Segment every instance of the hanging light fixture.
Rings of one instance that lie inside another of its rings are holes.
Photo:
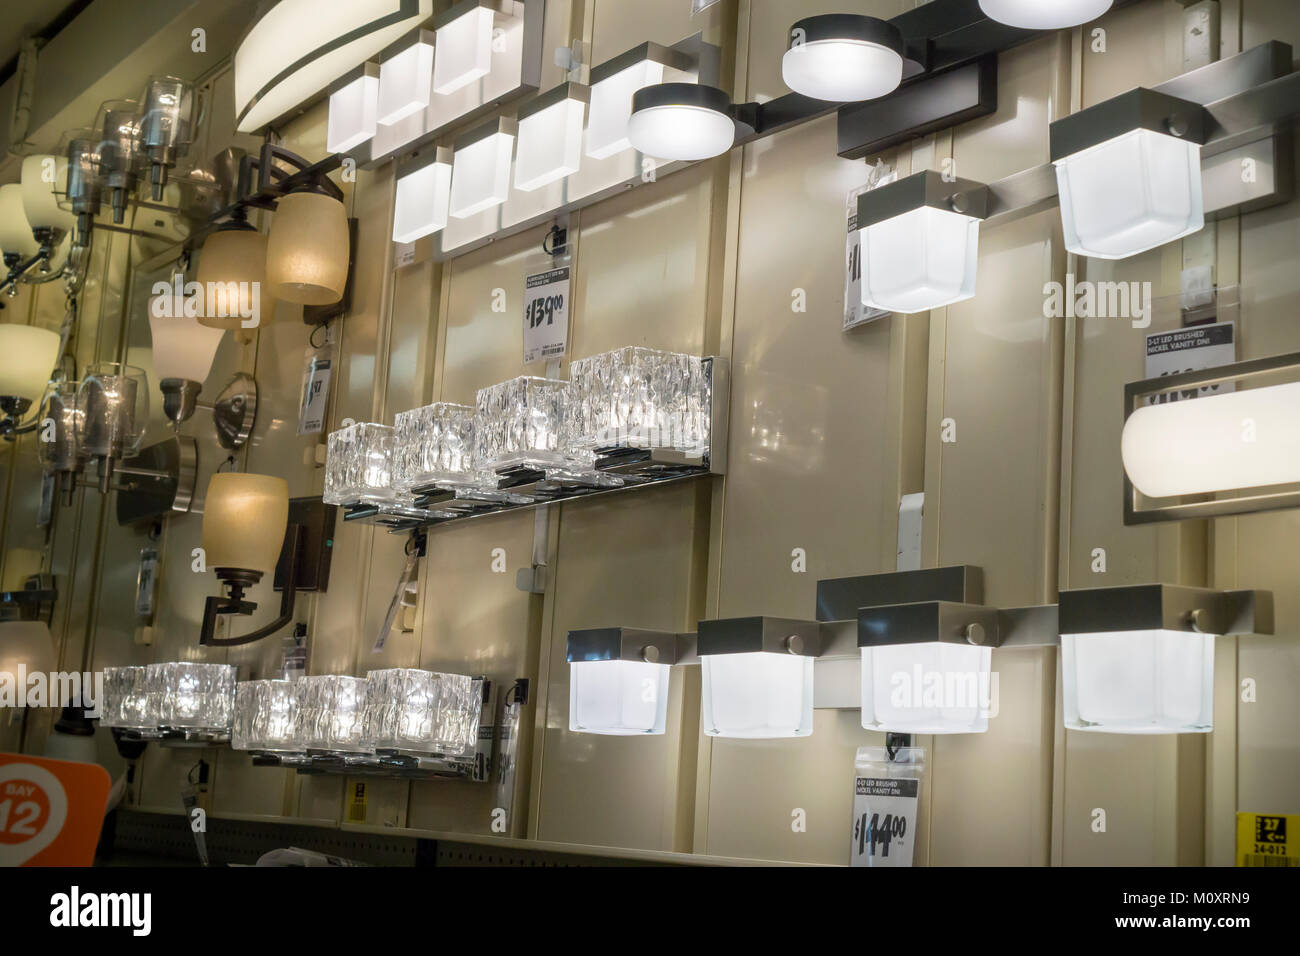
[[[570,667],[569,729],[574,732],[613,735],[663,734],[665,730],[671,665],[678,660],[679,647],[677,634],[627,628],[603,628],[568,632],[566,654]]]
[[[742,618],[699,622],[698,645],[703,681],[702,722],[705,735],[744,738],[808,737],[813,731],[813,664],[821,645],[820,631],[816,623],[770,618]]]
[[[152,338],[154,371],[164,398],[163,411],[176,427],[194,414],[198,395],[209,374],[225,329],[202,324],[199,317],[204,308],[204,302],[190,303],[181,295],[170,292],[165,295],[155,296],[150,303],[149,322]]]
[[[517,129],[513,118],[503,117],[461,135],[455,142],[449,209],[450,216],[457,218],[467,218],[504,202],[508,195],[510,166]]]
[[[399,164],[394,214],[393,241],[408,243],[444,229],[448,220],[453,164],[453,151],[443,146],[416,155]]]
[[[195,280],[203,291],[205,302],[198,319],[200,325],[223,330],[242,328],[247,321],[260,322],[262,292],[267,286],[267,239],[247,221],[245,213],[240,209],[206,238],[201,248]]]
[[[139,147],[142,153],[142,161],[148,162],[151,168],[152,197],[156,203],[162,200],[169,170],[186,154],[195,134],[196,118],[196,96],[192,85],[174,76],[154,76],[149,79],[141,101],[142,109],[139,124]]]
[[[1051,30],[1078,26],[1100,17],[1110,9],[1114,0],[979,0],[981,10],[991,19],[1013,27],[1036,30]]]
[[[714,87],[688,83],[666,83],[643,87],[633,94],[630,118],[627,127],[628,142],[640,152],[657,159],[673,161],[696,161],[714,157],[730,149],[735,141],[736,126],[731,114],[731,100],[727,94]]]
[[[782,76],[786,85],[795,92],[814,99],[835,102],[861,101],[885,96],[898,87],[902,79],[905,42],[901,31],[891,22],[874,17],[849,14],[826,14],[799,20],[790,27],[788,48],[782,59]]]
[[[290,193],[279,200],[272,220],[266,255],[266,277],[270,295],[279,300],[311,306],[327,305],[339,301],[346,290],[350,261],[350,233],[346,211],[341,199],[323,190],[308,189]]]
[[[133,100],[111,100],[101,104],[96,124],[99,139],[95,152],[98,157],[98,170],[100,185],[109,192],[114,224],[123,224],[127,201],[136,188],[140,163],[140,123],[139,104]]]
[[[521,191],[533,191],[578,172],[581,157],[583,124],[590,93],[589,88],[581,84],[569,82],[552,88],[519,108],[516,115],[518,139],[516,149],[514,186]]]
[[[1073,253],[1096,258],[1119,259],[1136,255],[1200,230],[1204,224],[1200,151],[1206,137],[1207,120],[1204,106],[1151,90],[1138,88],[1050,124],[1050,154],[1056,170],[1065,245]]]

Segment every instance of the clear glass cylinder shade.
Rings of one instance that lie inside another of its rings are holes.
[[[462,484],[472,481],[475,476],[473,464],[474,407],[449,403],[435,403],[396,414],[393,432],[393,450],[392,459],[393,485],[398,491],[407,492],[439,482]]]
[[[706,364],[699,357],[636,347],[629,347],[574,361],[571,365],[565,436],[567,447],[575,453],[622,447],[671,448],[696,456],[709,453],[711,401],[710,382]]]
[[[74,130],[65,135],[61,149],[67,160],[66,192],[60,203],[75,213],[96,212],[101,200],[101,182],[98,134],[89,128]]]
[[[323,497],[326,504],[350,504],[360,502],[389,503],[398,501],[401,497],[393,485],[392,463],[394,428],[376,423],[357,423],[332,433],[328,436]]]
[[[104,667],[103,699],[100,703],[100,726],[134,729],[149,729],[156,725],[149,712],[147,670],[145,666]]]
[[[0,187],[0,250],[5,256],[28,259],[36,255],[40,250],[40,244],[36,239],[26,215],[23,198],[23,187],[17,183],[8,183]]]
[[[346,212],[342,202],[329,195],[311,192],[295,192],[281,198],[272,217],[266,252],[266,277],[269,295],[277,300],[311,306],[325,305],[338,302],[344,294],[350,261],[350,235]]]
[[[706,735],[742,738],[775,738],[809,736],[813,728],[813,657],[771,652],[701,655],[703,687],[702,724]]]
[[[1213,722],[1214,635],[1154,630],[1097,634],[1062,635],[1062,671],[1065,725],[1068,729],[1130,734],[1162,734],[1212,731]]]
[[[299,748],[332,752],[360,752],[367,749],[363,741],[364,735],[368,683],[366,679],[348,676],[327,675],[300,678],[295,684],[297,700],[294,742]]]
[[[1204,225],[1200,145],[1150,130],[1137,129],[1055,162],[1065,245],[1070,252],[1095,258],[1120,259],[1139,254],[1200,230]]]
[[[37,444],[38,457],[46,473],[77,470],[83,459],[77,440],[80,413],[75,399],[80,382],[65,382],[49,384],[42,402],[42,420],[52,422],[52,428]]]
[[[476,746],[481,700],[481,683],[467,676],[440,673],[417,669],[396,668],[369,672],[370,688],[365,720],[365,740],[369,747],[380,749],[464,756],[473,752]]]
[[[175,662],[149,665],[146,680],[151,698],[157,697],[157,724],[163,727],[199,731],[218,732],[230,730],[233,714],[236,668],[230,665],[193,662]]]
[[[925,642],[912,644],[874,646],[861,648],[862,726],[869,730],[924,734],[953,733],[981,733],[987,731],[991,704],[991,648],[946,642]]]
[[[871,307],[899,313],[915,313],[943,307],[972,297],[975,293],[978,252],[979,220],[950,211],[925,206],[868,226],[860,231],[862,264],[862,303]]]
[[[142,102],[139,129],[140,146],[149,158],[169,162],[186,152],[194,137],[196,99],[193,87],[185,81],[173,76],[154,76],[149,79]]]
[[[138,454],[148,420],[149,410],[147,375],[141,369],[118,363],[99,363],[89,367],[78,389],[77,404],[78,444],[84,455],[122,459]]]
[[[569,382],[523,376],[478,391],[474,423],[475,463],[480,469],[499,471],[518,466],[540,468],[562,464],[565,458],[562,438]]]
[[[216,472],[210,478],[205,495],[201,538],[208,569],[235,568],[272,573],[278,562],[287,530],[289,503],[287,482],[280,477],[238,472]]]
[[[638,661],[610,660],[606,661],[571,661],[570,669],[569,729],[575,732],[614,735],[660,734],[665,732],[670,673],[670,665]]]
[[[98,166],[101,182],[106,182],[115,174],[120,175],[137,171],[140,165],[140,107],[136,100],[110,100],[101,105],[95,126],[98,136],[95,152],[98,157]],[[122,183],[109,183],[114,186]]]
[[[59,357],[62,339],[58,333],[40,327],[6,322],[0,324],[0,396],[23,398],[35,404],[44,393]]]
[[[67,191],[68,161],[65,155],[33,155],[23,158],[20,176],[24,212],[31,227],[35,229],[48,229],[56,232],[70,230],[76,223],[75,215],[60,206],[59,200]]]

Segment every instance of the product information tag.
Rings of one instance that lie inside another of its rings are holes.
[[[1243,867],[1300,867],[1300,815],[1269,814],[1238,812],[1237,817],[1237,865]]]
[[[863,747],[858,750],[855,765],[854,795],[850,861],[851,866],[892,867],[907,867],[912,865],[917,828],[920,788],[924,767],[924,751],[919,748],[897,748],[891,753],[883,747]]]
[[[328,395],[332,367],[331,350],[318,352],[311,349],[304,374],[297,435],[320,434],[323,429],[327,409]]]
[[[848,330],[890,314],[887,310],[869,308],[862,303],[862,267],[860,237],[857,219],[858,197],[865,192],[896,180],[897,172],[891,172],[881,176],[873,183],[851,190],[848,195],[846,207],[847,220],[845,290],[843,331]]]
[[[1171,331],[1146,334],[1146,377],[1150,379],[1186,372],[1223,366],[1236,362],[1235,324],[1231,321],[1190,327]],[[1147,397],[1147,404],[1158,404],[1235,391],[1234,383],[1228,382]]]
[[[567,352],[567,325],[570,271],[569,266],[563,266],[526,277],[524,295],[523,360],[525,364],[543,359],[559,358]]]
[[[151,548],[141,549],[139,557],[135,611],[138,617],[151,619],[154,614],[157,573],[159,557],[158,550]]]

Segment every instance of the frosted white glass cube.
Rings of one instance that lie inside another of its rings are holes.
[[[400,177],[397,182],[393,232],[393,241],[408,243],[443,229],[447,224],[451,192],[452,164],[435,162]]]
[[[586,106],[582,101],[566,98],[519,121],[514,186],[521,191],[533,191],[574,173],[579,169],[582,146],[582,129]]]
[[[378,123],[387,126],[394,124],[429,107],[435,47],[430,43],[418,41],[380,64],[377,116]]]
[[[570,663],[570,705],[569,730],[577,732],[613,735],[664,734],[671,667],[666,664],[624,660],[574,661]]]
[[[364,73],[351,82],[330,94],[327,130],[327,150],[332,153],[347,152],[372,138],[376,132],[378,109],[379,77]]]
[[[1200,153],[1200,144],[1140,128],[1064,158],[1055,162],[1065,245],[1075,254],[1104,259],[1120,259],[1139,254],[1202,229],[1204,222]]]
[[[706,735],[741,738],[775,738],[809,736],[813,727],[813,657],[771,652],[748,652],[716,655],[701,655],[703,687],[702,722]]]
[[[503,202],[508,197],[511,156],[515,137],[506,132],[497,132],[457,150],[454,155],[449,210],[454,218],[467,218]]]
[[[436,53],[433,66],[433,89],[440,94],[450,94],[488,74],[491,64],[494,12],[489,8],[475,6],[460,17],[436,29]]]
[[[651,60],[642,60],[623,70],[596,83],[591,86],[586,139],[586,154],[597,159],[603,159],[630,148],[627,132],[633,94],[641,88],[663,82],[664,65]]]
[[[991,648],[955,643],[934,641],[919,643],[862,647],[861,652],[861,722],[865,729],[891,732],[925,734],[986,732],[991,705]]]
[[[1213,730],[1213,693],[1214,635],[1151,629],[1147,631],[1062,635],[1062,664],[1064,724],[1068,729],[1130,734],[1165,734]]]
[[[900,313],[914,313],[938,308],[970,298],[975,294],[978,248],[979,220],[943,209],[924,206],[860,229],[862,265],[862,303],[870,307]]]

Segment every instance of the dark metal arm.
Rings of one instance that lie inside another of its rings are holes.
[[[299,524],[290,524],[287,534],[289,578],[282,593],[280,615],[273,622],[242,636],[227,638],[214,637],[217,615],[223,614],[250,615],[257,607],[256,603],[225,597],[207,597],[205,604],[204,617],[200,637],[200,645],[223,647],[241,646],[256,642],[277,632],[292,621],[295,603],[303,529]]]

